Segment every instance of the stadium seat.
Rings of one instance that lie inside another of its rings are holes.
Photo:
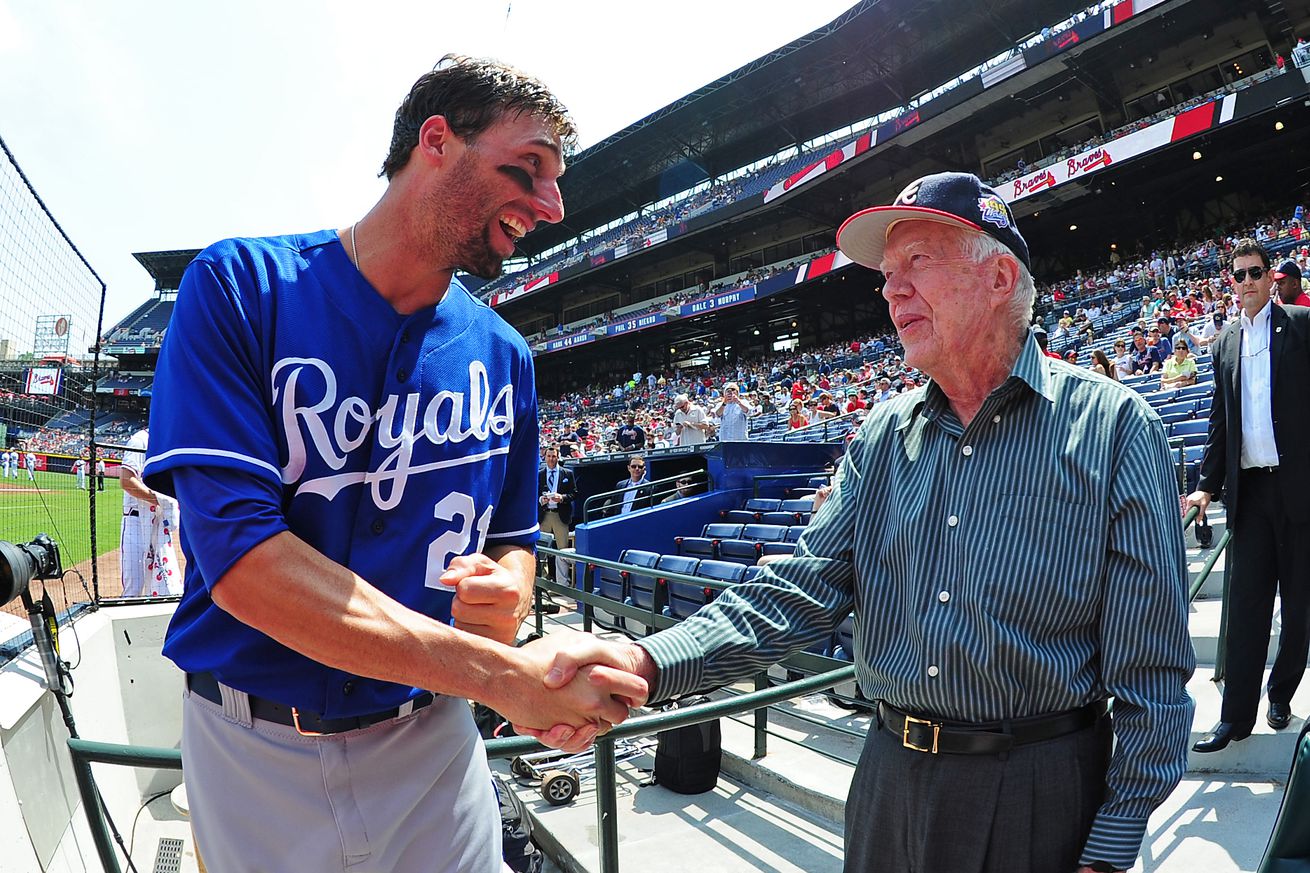
[[[739,526],[745,524],[754,523],[757,519],[757,514],[753,511],[742,509],[721,511],[721,517],[725,523],[735,524]]]
[[[762,524],[771,525],[776,525],[785,527],[797,523],[798,515],[794,512],[776,511],[763,513],[760,520]]]
[[[764,568],[759,566],[747,566],[745,572],[742,582],[752,582],[763,572]]]
[[[1197,408],[1197,401],[1193,400],[1167,403],[1155,409],[1163,420],[1168,419],[1175,421],[1187,420],[1195,415]],[[1184,418],[1175,417],[1180,415]]]
[[[663,608],[663,588],[658,586],[654,577],[629,573],[627,580],[627,603],[648,610],[654,608],[657,613]],[[629,563],[648,568],[655,568],[661,556],[657,553],[637,550],[625,550],[620,557],[620,562]]]
[[[685,618],[693,613],[708,601],[709,596],[704,586],[673,580],[659,580],[663,582],[666,593],[665,604],[662,609],[664,615],[680,619]],[[660,557],[655,569],[663,571],[691,575],[695,575],[700,560],[691,557],[674,555],[665,555]]]
[[[702,560],[697,567],[696,575],[711,579],[734,584],[744,581],[750,568],[737,563],[713,560]]]
[[[701,558],[715,558],[717,554],[718,539],[703,537],[675,537],[675,542],[679,555]]]
[[[781,555],[790,556],[794,554],[796,546],[794,542],[763,542],[762,555]]]
[[[786,533],[787,525],[767,524],[749,524],[744,526],[741,535],[741,539],[765,542],[775,542],[784,540]]]
[[[745,503],[742,509],[759,513],[776,511],[780,508],[781,500],[770,498],[750,498]]]
[[[754,565],[762,553],[762,543],[754,540],[736,539],[729,539],[719,542],[719,560],[735,562],[741,564]]]
[[[798,542],[800,537],[804,531],[805,525],[793,525],[788,528],[784,536],[784,540],[787,542],[794,543]]]
[[[834,632],[832,648],[832,657],[842,660],[854,662],[854,623],[853,614],[843,619]]]

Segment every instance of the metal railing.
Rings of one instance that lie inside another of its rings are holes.
[[[649,502],[648,506],[653,506],[679,491],[676,484],[679,480],[692,479],[698,488],[703,487],[709,491],[712,484],[706,469],[692,469],[663,478],[598,493],[587,497],[583,504],[582,521],[592,521],[605,516],[606,512],[613,510],[616,514],[623,501],[622,495],[631,490],[637,491],[634,501]]]
[[[856,677],[853,663],[833,669],[834,659],[808,653],[797,653],[780,663],[785,666],[814,671],[814,675],[774,685],[764,672],[755,676],[756,690],[685,708],[633,717],[595,740],[595,758],[598,832],[601,873],[619,873],[615,742],[750,712],[755,713],[755,759],[767,755],[767,710],[774,705],[796,697],[829,690]],[[70,737],[68,743],[78,787],[95,846],[105,873],[122,873],[90,764],[101,763],[161,769],[182,769],[180,750],[98,742]],[[611,613],[647,622],[649,628],[666,628],[678,621],[658,613],[654,599],[650,608],[634,607],[593,593],[591,580],[596,568],[606,567],[659,580],[687,582],[715,591],[733,587],[731,583],[539,547],[540,554],[585,564],[587,571],[582,590],[538,577],[535,585],[537,631],[543,632],[543,591],[566,595],[584,603],[584,629],[590,631],[593,611],[598,604]],[[489,758],[510,758],[544,748],[530,736],[488,740],[485,745]],[[1195,598],[1232,538],[1226,529],[1189,590],[1189,603]],[[1184,531],[1196,520],[1200,512],[1193,506],[1182,519]],[[1220,677],[1225,619],[1221,619],[1220,654],[1216,668],[1216,680]],[[1224,590],[1225,618],[1228,589],[1226,573]]]

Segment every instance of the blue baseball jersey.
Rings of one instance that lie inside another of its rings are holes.
[[[185,592],[168,630],[163,652],[187,672],[211,672],[231,687],[333,717],[370,713],[399,705],[419,690],[346,674],[294,652],[215,606],[209,591],[244,553],[285,529],[415,611],[448,622],[454,591],[436,581],[453,557],[479,552],[487,545],[533,546],[537,538],[537,416],[532,357],[522,337],[454,280],[440,303],[408,315],[397,314],[352,265],[334,230],[304,235],[223,241],[204,250],[186,270],[162,350],[153,390],[150,445],[144,475],[149,486],[180,498],[186,567]]]

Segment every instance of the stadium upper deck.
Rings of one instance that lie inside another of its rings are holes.
[[[591,349],[570,347],[564,327],[612,314],[605,337],[631,333],[622,325],[642,313],[644,334],[626,337],[622,349],[654,366],[677,361],[691,340],[740,352],[766,352],[792,328],[804,345],[833,327],[833,307],[848,317],[851,306],[832,288],[851,274],[862,297],[878,280],[866,271],[831,262],[819,287],[787,288],[707,319],[703,312],[668,311],[675,325],[661,326],[659,301],[670,296],[682,307],[717,283],[828,249],[835,226],[860,205],[889,201],[910,178],[945,168],[961,168],[1000,178],[1023,162],[1050,165],[1059,184],[1026,189],[1015,195],[1037,258],[1038,278],[1068,276],[1081,266],[1103,263],[1114,241],[1124,253],[1188,238],[1286,202],[1303,181],[1300,169],[1251,155],[1293,150],[1302,143],[1306,83],[1293,68],[1278,76],[1274,59],[1289,56],[1297,34],[1310,25],[1310,3],[1295,0],[1274,11],[1257,0],[1174,0],[1156,3],[1109,3],[1064,31],[1042,39],[919,107],[917,117],[898,131],[854,131],[826,146],[783,187],[757,180],[751,201],[706,210],[648,244],[605,252],[498,307],[526,336],[541,335],[551,345],[537,366],[549,384],[552,375],[615,353],[595,335],[581,338]],[[1103,155],[1067,171],[1070,158],[1088,158],[1103,146]],[[961,63],[937,70],[938,84]],[[876,300],[861,317],[876,317]],[[1191,152],[1202,151],[1206,160],[1193,163]],[[1275,119],[1285,124],[1273,141]]]

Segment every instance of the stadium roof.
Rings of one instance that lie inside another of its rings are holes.
[[[185,269],[200,252],[200,249],[181,250],[152,252],[138,252],[133,255],[154,279],[156,290],[178,290]]]
[[[1011,47],[1024,38],[1087,7],[1085,0],[862,0],[832,22],[765,55],[611,135],[575,156],[561,184],[569,214],[563,225],[542,227],[523,240],[522,250],[534,254],[652,202],[796,144],[901,105]]]

